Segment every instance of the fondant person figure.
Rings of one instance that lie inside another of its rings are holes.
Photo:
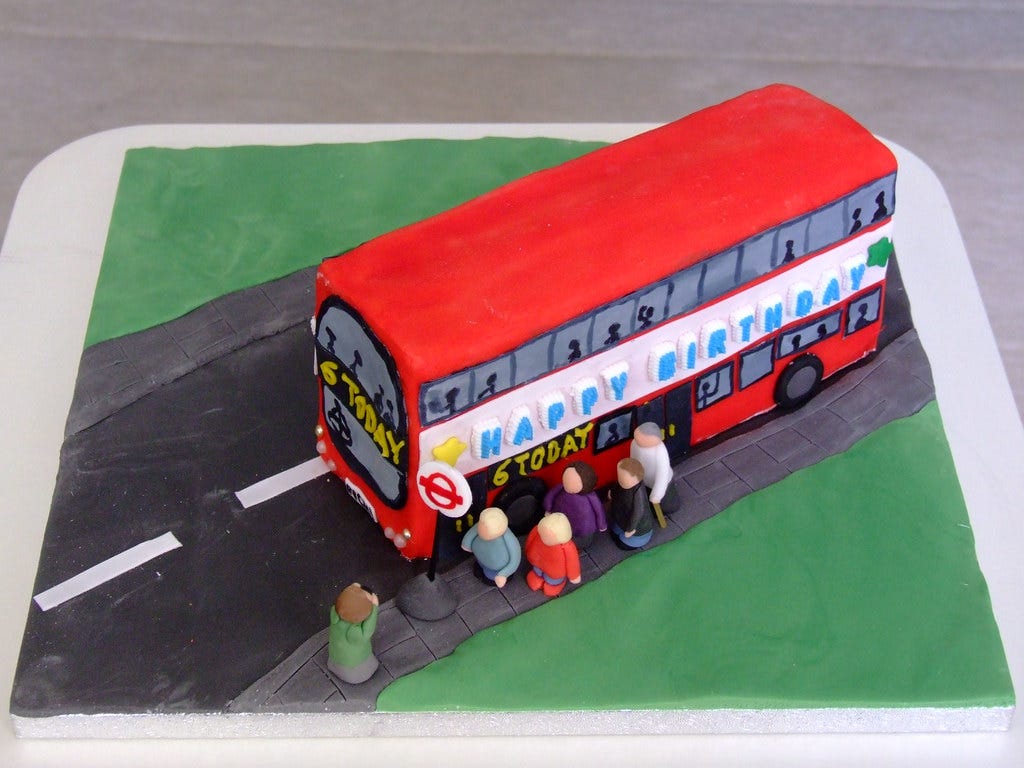
[[[494,582],[498,588],[503,588],[509,577],[515,573],[521,563],[521,547],[519,541],[509,528],[507,518],[503,511],[496,507],[489,507],[482,511],[478,522],[464,536],[461,544],[462,549],[473,554],[487,579]]]
[[[661,429],[655,422],[644,422],[635,429],[630,449],[630,456],[642,464],[644,471],[643,481],[649,491],[649,499],[652,504],[658,504],[664,514],[670,515],[681,509],[682,503],[673,480],[673,472],[667,448],[663,442]]]
[[[544,497],[543,504],[545,512],[559,512],[564,514],[570,522],[573,541],[578,548],[586,548],[592,543],[595,532],[608,530],[604,508],[595,490],[598,479],[595,471],[585,461],[574,461],[563,471],[562,483],[551,488]]]
[[[377,595],[354,582],[344,589],[338,596],[330,612],[328,655],[328,668],[333,674],[346,683],[356,684],[364,682],[372,676],[380,664],[372,651],[371,639],[377,626],[379,603]]]
[[[612,521],[612,531],[622,545],[631,549],[639,548],[647,544],[653,536],[654,518],[644,481],[644,467],[638,460],[631,458],[624,458],[617,463],[617,484],[613,486],[610,492],[610,514]]]
[[[545,516],[529,534],[526,541],[525,553],[531,569],[526,576],[528,586],[534,591],[543,590],[543,594],[549,597],[555,597],[562,592],[567,581],[578,585],[581,580],[581,568],[578,551],[572,540],[572,530],[568,519],[564,514],[556,512]]]

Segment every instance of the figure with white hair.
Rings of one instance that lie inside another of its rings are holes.
[[[630,457],[640,462],[644,470],[644,484],[648,488],[650,503],[657,505],[668,516],[679,510],[682,505],[673,481],[673,473],[668,452],[663,440],[661,428],[655,422],[643,422],[635,428],[630,449]]]

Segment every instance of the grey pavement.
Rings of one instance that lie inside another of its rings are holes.
[[[935,398],[930,368],[915,331],[907,331],[864,363],[834,378],[802,409],[771,418],[760,418],[751,429],[706,447],[683,460],[675,469],[675,481],[684,503],[683,510],[668,519],[667,529],[657,529],[648,549],[671,540],[750,493],[843,450],[885,423],[914,413]],[[312,637],[283,662],[233,700],[228,709],[235,712],[335,712],[374,711],[378,693],[392,681],[451,653],[461,642],[475,633],[539,606],[547,599],[527,587],[522,572],[511,578],[503,590],[476,577],[471,559],[438,576],[447,581],[459,602],[454,614],[435,622],[406,617],[391,600],[382,605],[373,647],[382,665],[370,680],[357,686],[341,682],[327,671],[327,627]],[[598,578],[633,553],[619,550],[608,537],[599,536],[582,554],[583,585]]]

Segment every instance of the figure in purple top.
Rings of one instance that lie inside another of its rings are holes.
[[[548,490],[543,502],[545,512],[560,512],[566,515],[571,525],[574,543],[579,547],[585,548],[592,542],[595,532],[608,530],[604,508],[595,490],[597,483],[597,476],[593,468],[583,461],[575,461],[568,465],[563,473],[562,483]]]

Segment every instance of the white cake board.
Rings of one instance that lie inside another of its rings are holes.
[[[0,330],[5,346],[0,372],[0,399],[6,411],[0,467],[9,532],[0,545],[5,565],[0,585],[6,621],[0,635],[0,688],[3,692],[0,765],[63,765],[218,764],[275,765],[285,761],[314,765],[345,762],[479,764],[554,762],[559,759],[598,764],[689,762],[711,765],[843,765],[847,764],[1024,765],[1024,728],[1001,733],[941,735],[711,736],[528,738],[538,721],[525,716],[514,743],[506,738],[450,740],[452,722],[435,715],[396,716],[394,726],[412,717],[406,729],[430,735],[424,739],[392,739],[387,717],[372,728],[358,728],[359,715],[334,731],[322,716],[151,716],[153,729],[141,728],[138,716],[81,717],[103,735],[162,733],[161,718],[180,719],[178,733],[240,736],[234,740],[16,742],[6,714],[23,624],[57,468],[59,451],[124,152],[130,146],[171,147],[361,141],[418,137],[465,138],[494,135],[617,140],[650,126],[633,124],[543,125],[376,126],[157,126],[121,129],[79,140],[48,157],[25,179],[0,254]],[[975,532],[979,560],[988,581],[1013,678],[1020,682],[1024,660],[1024,571],[1019,564],[1024,535],[1018,516],[1024,494],[1024,435],[951,208],[939,181],[925,164],[903,148],[893,147],[898,156],[900,215],[898,238],[901,269],[921,339],[931,361],[938,399]],[[266,741],[248,737],[303,733],[352,733],[372,733],[371,738]],[[601,720],[614,725],[614,715],[583,715],[577,733],[593,732]],[[89,732],[67,717],[70,732]],[[488,734],[486,717],[472,731]]]

